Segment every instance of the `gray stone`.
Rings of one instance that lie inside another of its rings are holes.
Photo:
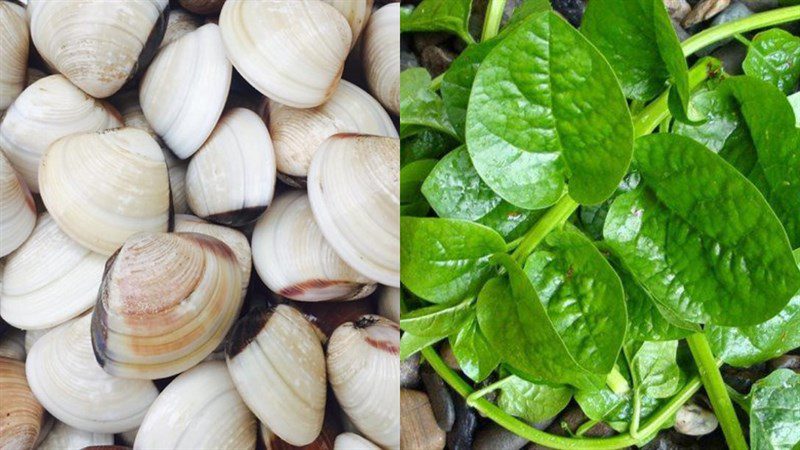
[[[718,421],[713,412],[694,403],[687,403],[682,406],[676,414],[674,429],[679,433],[690,436],[702,436],[713,432],[719,425]]]
[[[447,434],[447,448],[450,450],[472,450],[474,435],[478,424],[478,417],[474,409],[470,408],[466,403],[465,399],[459,396],[453,396],[455,405],[456,419],[452,431]]]
[[[687,2],[686,0],[664,0],[664,3],[668,11],[671,18],[678,21],[682,21],[691,10],[691,6]]]
[[[401,361],[400,370],[400,383],[402,388],[411,389],[415,388],[419,385],[420,381],[419,373],[420,357],[419,353],[417,353]]]
[[[492,424],[487,427],[481,429],[477,432],[474,443],[473,450],[518,450],[525,446],[529,441],[524,438],[517,435],[496,424]]]
[[[753,13],[746,5],[738,1],[734,1],[730,6],[716,16],[711,22],[711,26],[714,26],[744,18],[752,15]]]
[[[453,52],[444,49],[438,46],[431,46],[424,49],[421,54],[420,61],[422,66],[426,68],[430,72],[432,77],[435,77],[446,71],[457,55]]]
[[[704,21],[712,18],[721,12],[730,5],[731,0],[702,0],[689,12],[682,22],[682,25],[687,28]]]
[[[677,36],[681,42],[687,39],[690,35],[680,24],[677,20],[673,19],[671,19],[672,26],[675,31]]]
[[[450,432],[455,422],[455,406],[451,395],[441,377],[428,365],[421,366],[420,375],[421,379],[427,393],[437,423],[439,427],[446,432]]]
[[[796,355],[784,355],[769,361],[769,366],[772,371],[783,368],[789,369],[794,371],[800,373],[800,356]]]
[[[738,75],[742,73],[742,69],[741,66],[747,52],[747,47],[737,41],[733,41],[713,51],[710,55],[722,61],[725,72],[730,75]]]
[[[779,0],[739,0],[743,3],[752,11],[759,12],[767,10],[776,8],[780,6]]]

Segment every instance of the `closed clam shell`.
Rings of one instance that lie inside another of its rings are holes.
[[[83,0],[62,1],[58,0],[30,0],[28,7],[32,40],[42,58],[52,67],[67,77],[71,82],[90,95],[96,98],[105,98],[117,92],[135,72],[137,67],[146,65],[163,34],[165,25],[162,14],[169,0],[135,0],[123,1]]]
[[[55,142],[43,156],[39,176],[42,198],[48,210],[63,231],[82,246],[106,256],[110,255],[132,234],[142,231],[167,231],[170,218],[170,201],[168,173],[162,150],[147,132],[133,128],[121,128],[102,132],[68,136]]]
[[[271,310],[252,310],[236,324],[226,349],[227,366],[236,387],[246,404],[269,429],[286,442],[298,446],[309,444],[317,438],[322,428],[326,398],[325,358],[322,345],[312,326],[300,312],[286,305],[279,305]]]
[[[96,433],[112,433],[125,431],[134,428],[140,424],[147,410],[158,394],[158,390],[152,382],[118,377],[106,373],[96,362],[91,342],[90,327],[92,316],[88,314],[61,325],[37,340],[30,351],[26,363],[26,371],[29,384],[36,397],[53,416],[72,427]]]
[[[30,235],[36,222],[36,207],[32,196],[26,184],[14,169],[10,162],[0,150],[0,258],[7,255],[19,247]]]
[[[147,70],[140,85],[140,104],[149,124],[179,158],[186,159],[197,151],[213,130],[222,112],[230,85],[232,69],[225,55],[218,25],[207,24],[194,31],[188,33],[160,50]]]
[[[0,357],[20,361],[24,361],[26,357],[25,342],[25,331],[13,328],[3,332],[0,336]]]
[[[386,108],[395,114],[399,116],[399,105],[400,69],[399,65],[400,57],[400,3],[390,3],[373,12],[364,34],[363,60],[368,83],[371,91],[381,102]]]
[[[200,17],[194,15],[185,10],[178,8],[172,8],[169,13],[166,30],[163,38],[160,44],[160,48],[170,44],[186,34],[195,30],[200,27],[203,23]]]
[[[327,241],[345,262],[363,275],[388,286],[399,287],[399,221],[399,140],[392,138],[341,134],[327,139],[316,152],[309,171],[308,194],[315,219]]]
[[[336,0],[321,0],[337,9],[345,18],[350,26],[352,34],[352,42],[351,47],[355,45],[364,27],[368,21],[372,10],[373,0],[350,0],[346,1]]]
[[[101,281],[106,258],[85,248],[74,241],[62,231],[48,213],[42,213],[31,236],[23,245],[8,257],[3,272],[2,301],[0,305],[0,314],[5,321],[20,329],[40,329],[53,327],[81,314],[94,304]]]
[[[26,81],[25,88],[31,85],[37,81],[50,75],[40,70],[35,68],[29,67],[26,72]]]
[[[180,375],[167,386],[152,405],[138,431],[133,448],[139,450],[164,449],[255,449],[257,421],[245,404],[234,386],[224,362],[218,361],[210,361],[202,363]]]
[[[231,226],[241,226],[257,219],[266,209],[272,199],[275,187],[276,173],[274,152],[267,127],[256,113],[244,108],[234,108],[224,114],[207,140],[189,162],[186,178],[187,197],[190,209],[198,216],[213,222]]]
[[[266,1],[227,0],[223,7],[219,20],[222,36],[229,59],[240,74],[253,86],[266,96],[283,104],[299,108],[315,107],[325,102],[335,90],[341,76],[345,61],[353,41],[350,26],[344,16],[332,6],[318,0]]]
[[[307,195],[300,191],[286,191],[279,196],[257,223],[252,237],[255,268],[264,282],[270,290],[290,299],[305,301],[351,300],[365,297],[375,290],[375,282],[361,275],[346,264],[326,241],[315,221]]]
[[[14,102],[8,110],[0,125],[0,147],[33,192],[39,192],[38,173],[41,156],[52,143],[62,137],[78,133],[94,132],[122,126],[122,122],[113,108],[87,95],[61,75],[51,75],[37,81],[26,88]]]
[[[25,333],[24,344],[26,353],[29,353],[36,341],[45,335],[55,327],[51,328],[42,329],[34,330],[26,330]]]
[[[374,315],[364,315],[356,321],[343,324],[333,334],[328,343],[327,356],[328,378],[338,401],[348,417],[362,434],[371,441],[385,448],[398,448],[400,436],[399,356],[399,328],[397,324],[382,317]]]
[[[93,445],[110,445],[114,443],[114,435],[110,433],[97,433],[81,430],[68,425],[62,422],[57,422],[50,431],[47,436],[37,448],[37,450],[52,450],[79,449]]]
[[[400,321],[400,303],[401,293],[399,288],[389,287],[385,287],[381,290],[378,302],[378,308],[379,314],[397,323]]]
[[[41,429],[45,421],[45,411],[29,387],[25,371],[25,362],[0,357],[0,408],[0,449],[27,449],[34,448]]]
[[[5,110],[22,91],[25,86],[27,64],[29,45],[29,37],[28,26],[25,16],[25,8],[10,2],[1,2],[0,7],[0,55],[0,111]]]
[[[273,101],[269,102],[268,124],[274,146],[278,171],[287,177],[305,179],[313,156],[322,142],[334,134],[343,133],[354,133],[393,137],[397,137],[397,133],[390,117],[377,101],[366,92],[352,83],[342,80],[332,96],[323,104],[315,108],[305,109],[295,108]]]
[[[241,292],[241,271],[233,251],[221,241],[209,236],[193,233],[140,233],[128,239],[119,251],[109,259],[98,299],[93,313],[92,340],[98,362],[110,374],[132,378],[156,379],[175,375],[195,365],[202,360],[220,344],[237,317],[242,303]]]
[[[184,8],[196,14],[209,15],[218,13],[221,9],[225,1],[226,0],[179,0],[179,4]]]
[[[371,442],[363,437],[355,433],[347,432],[348,433],[343,433],[336,437],[334,444],[334,450],[379,450],[379,448]]]

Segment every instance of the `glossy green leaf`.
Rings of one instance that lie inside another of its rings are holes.
[[[750,416],[750,438],[752,450],[790,450],[797,449],[800,444],[800,392],[800,375],[788,369],[779,369],[754,384],[750,394],[751,401]]]
[[[742,68],[745,74],[766,81],[780,89],[786,95],[791,94],[797,86],[800,79],[800,38],[778,28],[773,28],[756,35],[749,46],[746,57],[742,64]]]
[[[442,304],[421,308],[402,315],[400,322],[400,326],[404,331],[420,337],[434,337],[449,336],[460,330],[461,326],[470,318],[470,315],[473,311],[472,301],[470,299],[453,304]]]
[[[419,127],[427,127],[447,134],[456,138],[457,136],[445,113],[442,101],[438,94],[431,87],[431,77],[425,68],[411,68],[402,72],[400,76],[400,134],[403,138],[419,132]]]
[[[611,68],[600,53],[579,33],[557,14],[548,12],[532,16],[509,33],[485,58],[476,75],[467,112],[466,141],[474,166],[486,184],[508,202],[526,209],[542,209],[555,203],[569,190],[570,197],[583,204],[599,203],[610,196],[627,170],[632,152],[632,125],[626,102]]]
[[[441,94],[446,112],[455,130],[460,136],[464,136],[465,132],[467,108],[474,80],[479,67],[490,51],[501,41],[501,36],[476,44],[470,45],[454,60],[442,77]]]
[[[423,159],[437,159],[459,145],[458,141],[451,137],[450,135],[427,128],[423,128],[416,134],[407,137],[401,140],[401,167],[404,167],[412,162]]]
[[[498,365],[500,361],[500,356],[491,346],[481,330],[473,309],[470,316],[459,332],[454,336],[450,336],[450,342],[453,353],[455,356],[463,373],[476,382],[480,382],[486,379],[494,370]]]
[[[642,394],[656,399],[667,398],[675,394],[680,387],[681,372],[677,362],[677,354],[678,340],[673,341],[651,342],[644,342],[635,345],[635,352],[630,360],[631,375],[633,380],[634,388]]]
[[[800,92],[791,95],[787,97],[787,99],[792,107],[795,117],[795,123],[796,127],[800,128]]]
[[[457,301],[476,294],[485,280],[493,274],[493,268],[490,259],[493,254],[505,251],[506,244],[500,235],[488,227],[465,221],[448,219],[403,217],[401,221],[401,282],[413,293],[431,302],[442,303]]]
[[[438,161],[430,159],[426,159],[413,162],[402,168],[400,172],[400,193],[401,215],[420,216],[426,215],[429,209],[429,205],[420,191],[422,184]]]
[[[511,375],[500,387],[497,402],[498,407],[510,415],[518,417],[529,423],[536,423],[551,419],[564,409],[572,397],[572,390],[565,386],[552,386],[530,382],[516,376]]]
[[[506,28],[513,27],[530,17],[541,12],[552,10],[552,6],[549,0],[525,0],[518,4],[513,11]]]
[[[468,43],[474,42],[468,28],[472,4],[472,0],[424,0],[409,13],[401,17],[401,32],[418,31],[426,32],[431,31],[446,31],[456,34]]]
[[[445,338],[447,336],[431,337],[421,337],[408,333],[404,333],[401,338],[400,343],[400,352],[399,359],[403,360]]]
[[[609,210],[604,229],[605,240],[626,267],[653,298],[673,314],[690,322],[734,326],[750,325],[763,322],[779,312],[800,287],[800,275],[783,228],[761,194],[740,174],[718,156],[693,140],[677,135],[657,134],[637,139],[635,159],[642,180],[637,190],[617,197]]]

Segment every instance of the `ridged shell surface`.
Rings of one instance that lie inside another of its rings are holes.
[[[336,437],[333,450],[379,450],[379,447],[378,447],[368,440],[357,434],[350,432],[343,433]]]
[[[145,131],[133,128],[121,128],[104,132],[69,136],[54,143],[42,158],[39,178],[42,198],[48,210],[61,229],[74,240],[88,249],[107,256],[117,250],[129,236],[141,231],[167,231],[170,215],[170,205],[168,172],[161,148]]]
[[[5,358],[0,358],[0,409],[0,449],[29,449],[34,447],[45,419],[45,410],[36,398],[30,388],[26,379],[25,368],[25,363]]]
[[[122,126],[122,122],[111,107],[89,96],[76,87],[61,75],[52,75],[41,79],[26,88],[9,108],[0,125],[0,147],[33,192],[39,192],[38,181],[38,173],[40,160],[46,149],[59,138],[73,134],[99,131]]]
[[[236,390],[224,362],[218,361],[202,363],[180,375],[167,386],[151,407],[137,434],[134,446],[136,450],[165,449],[255,449],[257,420],[249,410]]]
[[[352,42],[351,46],[355,46],[360,35],[369,18],[372,11],[373,0],[349,0],[345,1],[339,0],[321,0],[337,9],[346,19],[350,26],[352,34]]]
[[[351,47],[352,33],[345,17],[332,6],[318,0],[264,1],[228,0],[223,7],[219,21],[226,50],[229,58],[240,74],[253,86],[266,96],[281,103],[299,108],[309,108],[323,104],[336,88],[342,73],[345,60]]]
[[[399,115],[400,62],[400,3],[389,3],[378,10],[372,15],[364,34],[363,60],[367,78],[370,89],[386,108],[392,111],[395,115]]]
[[[136,70],[140,55],[144,51],[162,13],[168,4],[168,0],[137,0],[115,1],[93,0],[30,0],[28,7],[32,40],[44,60],[85,92],[96,98],[105,98],[119,90]]]
[[[344,261],[363,275],[386,285],[399,287],[399,221],[399,139],[383,137],[350,135],[335,135],[324,142],[316,152],[309,171],[308,192],[311,205],[316,220],[327,241]]]
[[[4,153],[0,150],[0,258],[7,255],[19,247],[30,235],[36,222],[36,207],[32,196],[24,181],[16,172]]]
[[[147,70],[140,86],[140,104],[149,124],[179,158],[186,159],[197,151],[213,130],[223,110],[230,84],[232,72],[231,65],[226,58],[218,26],[214,24],[207,24],[187,34],[160,50]]]
[[[378,302],[378,308],[379,314],[398,324],[400,320],[400,305],[401,293],[399,288],[389,287],[382,287]]]
[[[94,304],[101,281],[106,258],[81,246],[60,230],[48,213],[42,213],[31,236],[20,248],[8,256],[3,273],[2,300],[0,304],[0,314],[5,321],[20,329],[40,329],[53,327],[81,314]]]
[[[177,40],[181,37],[199,28],[203,23],[198,16],[193,15],[185,10],[178,8],[174,8],[170,10],[165,33],[160,45],[160,49]]]
[[[13,328],[3,332],[0,338],[0,357],[21,361],[24,361],[26,357],[25,342],[25,331]]]
[[[11,2],[1,2],[0,7],[0,55],[0,111],[5,110],[23,90],[25,84],[29,46],[29,33],[24,8]]]
[[[114,435],[110,433],[95,433],[77,429],[59,421],[53,427],[42,442],[37,448],[37,450],[52,450],[81,449],[87,446],[98,445],[112,445],[114,442]]]

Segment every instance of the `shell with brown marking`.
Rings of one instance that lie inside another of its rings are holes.
[[[400,66],[400,3],[389,3],[373,13],[365,30],[364,35],[363,61],[370,90],[380,101],[385,107],[396,115],[399,115]]]
[[[0,390],[2,394],[0,402],[0,449],[34,448],[45,420],[45,410],[36,398],[28,385],[25,372],[25,363],[7,358],[0,358]]]

